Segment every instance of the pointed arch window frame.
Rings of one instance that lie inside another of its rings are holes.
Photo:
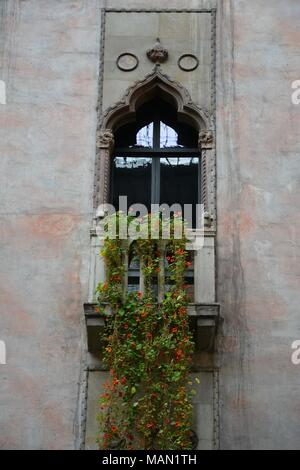
[[[201,182],[201,201],[205,210],[211,218],[213,224],[215,224],[216,216],[216,207],[215,180],[216,170],[215,132],[213,115],[204,108],[198,106],[193,102],[187,89],[182,85],[161,72],[160,65],[157,64],[151,73],[141,80],[136,82],[127,89],[121,101],[109,107],[102,115],[98,125],[96,141],[96,158],[94,192],[94,210],[109,203],[110,197],[111,165],[114,149],[114,133],[121,127],[131,122],[135,121],[137,109],[155,96],[161,96],[176,108],[178,120],[184,122],[199,131],[198,148],[202,163]]]

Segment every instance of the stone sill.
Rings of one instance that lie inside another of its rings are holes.
[[[188,309],[188,313],[196,347],[196,352],[213,352],[218,325],[220,317],[220,305],[215,303],[209,304],[201,304],[189,304]],[[86,303],[84,306],[84,310],[87,332],[88,351],[91,353],[98,354],[101,350],[101,335],[103,335],[105,326],[105,317],[96,311],[97,304],[93,303]]]

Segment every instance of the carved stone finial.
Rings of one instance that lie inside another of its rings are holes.
[[[162,45],[159,38],[157,38],[157,42],[155,44],[151,49],[147,50],[147,56],[152,62],[157,63],[161,63],[165,62],[168,58],[168,50],[162,46]]]
[[[212,130],[208,129],[209,130],[201,130],[199,134],[199,147],[206,149],[208,149],[212,148],[213,144],[214,138]]]
[[[97,148],[112,148],[114,144],[114,136],[112,130],[108,129],[101,129],[97,131],[97,137],[96,142]]]

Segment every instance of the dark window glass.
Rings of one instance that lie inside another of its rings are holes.
[[[175,203],[180,204],[185,217],[188,221],[188,213],[184,213],[184,205],[188,204],[192,205],[192,212],[189,217],[192,218],[193,227],[195,225],[196,205],[198,202],[199,178],[199,158],[195,157],[166,157],[160,159],[160,204],[164,203],[170,206]]]
[[[152,160],[151,158],[123,157],[118,156],[114,158],[113,179],[112,186],[113,192],[113,204],[117,211],[119,208],[119,196],[127,196],[128,209],[132,205],[136,203],[144,204],[150,212],[151,196],[151,164]]]

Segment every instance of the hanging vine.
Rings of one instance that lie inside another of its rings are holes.
[[[174,232],[182,225],[181,218],[174,218],[167,221],[171,227],[170,237],[167,242],[167,267],[171,286],[159,304],[153,290],[153,280],[160,275],[161,257],[158,240],[154,240],[149,236],[137,239],[129,248],[117,235],[114,240],[107,237],[101,254],[104,258],[106,267],[106,282],[97,286],[99,311],[106,315],[106,327],[104,361],[110,372],[109,378],[105,385],[105,391],[100,397],[99,430],[98,444],[101,449],[191,449],[191,430],[192,408],[188,387],[190,366],[193,344],[188,322],[187,309],[188,300],[184,283],[185,270],[189,264],[185,238],[175,239]],[[124,261],[128,255],[140,261],[144,283],[143,292],[124,293],[124,279],[126,272]],[[150,219],[146,218],[140,225],[139,231],[148,233]],[[116,218],[119,223],[122,216],[118,214]],[[160,235],[163,229],[159,221],[160,227]]]

